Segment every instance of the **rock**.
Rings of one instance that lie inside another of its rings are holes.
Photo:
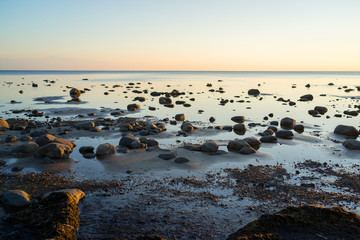
[[[315,110],[308,110],[308,114],[314,116],[318,114],[319,114],[319,112]]]
[[[147,147],[158,147],[159,145],[158,141],[157,141],[154,139],[148,139],[146,143]]]
[[[163,154],[159,154],[158,157],[159,158],[164,160],[168,160],[172,159],[176,157],[176,154],[174,153],[161,153]]]
[[[296,207],[288,207],[280,211],[273,214],[267,214],[262,216],[257,220],[253,221],[229,236],[227,240],[254,239],[280,240],[283,239],[360,239],[360,216],[353,212],[349,212],[339,207],[327,208],[319,206],[300,206]]]
[[[175,115],[175,120],[180,121],[184,121],[185,119],[185,115],[183,114],[179,114]]]
[[[344,111],[343,113],[346,115],[354,116],[358,116],[359,113],[356,111]]]
[[[55,141],[56,137],[50,134],[45,134],[43,135],[38,137],[35,142],[40,146],[40,147],[53,142]]]
[[[141,149],[146,147],[146,145],[142,143],[137,139],[131,143],[130,148],[131,149]]]
[[[350,149],[360,150],[360,141],[354,139],[351,139],[347,140],[343,142],[343,146]]]
[[[186,158],[184,157],[183,157],[179,157],[175,159],[174,162],[177,163],[185,163],[190,161]]]
[[[90,153],[94,153],[94,147],[92,146],[82,146],[81,148],[80,146],[79,152],[83,155]]]
[[[22,141],[26,142],[32,140],[33,138],[29,136],[22,136],[20,139],[20,141]]]
[[[329,110],[325,107],[321,106],[317,106],[313,109],[322,115],[324,114]]]
[[[136,139],[134,135],[130,134],[127,134],[121,138],[119,142],[119,145],[122,146],[129,148],[132,148],[131,144],[134,140],[135,141],[141,142],[137,139]]]
[[[29,204],[30,204],[30,198],[29,194],[24,191],[20,190],[8,190],[3,193],[3,202],[6,206],[18,208],[16,207],[23,207]]]
[[[20,153],[25,153],[23,154],[31,153],[35,152],[39,147],[40,146],[36,143],[32,142],[27,142],[29,143],[25,143],[17,146],[13,149],[13,152]]]
[[[94,128],[95,127],[95,123],[91,121],[87,122],[83,122],[75,124],[75,128],[80,130],[81,129],[86,130],[90,130]]]
[[[135,101],[139,101],[142,102],[146,101],[146,98],[144,97],[137,97],[133,100]]]
[[[359,135],[359,133],[357,129],[353,126],[341,125],[339,125],[335,128],[334,133],[337,134],[342,135],[354,138],[357,138]]]
[[[293,130],[297,132],[297,133],[301,133],[300,134],[304,132],[304,126],[300,124],[297,124],[293,126]]]
[[[278,139],[274,136],[273,136],[267,135],[269,136],[264,136],[260,138],[260,141],[263,143],[277,143],[278,141]]]
[[[202,144],[201,149],[202,152],[212,153],[217,152],[219,147],[217,143],[214,141],[209,141]]]
[[[247,142],[251,147],[252,148],[256,150],[258,150],[260,148],[261,142],[258,138],[254,137],[249,137],[242,139]]]
[[[5,139],[5,143],[12,143],[17,141],[17,137],[16,136],[8,135]]]
[[[10,129],[10,127],[7,121],[3,119],[0,119],[0,129],[1,131],[5,130]]]
[[[80,200],[84,198],[87,195],[84,192],[78,189],[60,189],[62,190],[53,191],[59,193],[64,192],[68,193],[74,200],[76,204],[78,204]],[[53,193],[54,192],[48,192],[43,195],[43,198],[47,198],[49,195]]]
[[[216,119],[214,117],[210,117],[209,119],[210,123],[216,122],[215,121]]]
[[[114,154],[116,149],[115,146],[109,143],[103,143],[105,144],[101,144],[97,147],[96,151],[96,155],[99,156],[103,156],[107,155]]]
[[[151,235],[142,235],[137,237],[136,240],[164,240],[164,238],[159,235],[149,234]]]
[[[130,111],[135,111],[139,109],[140,109],[140,105],[138,104],[130,104],[128,105],[127,106],[127,110]]]
[[[275,133],[277,138],[288,139],[292,139],[294,136],[293,132],[289,130],[280,130]]]
[[[251,89],[249,90],[248,91],[248,95],[257,96],[261,93],[260,92],[258,89]]]
[[[247,128],[246,128],[245,124],[241,123],[237,123],[239,124],[235,124],[233,127],[233,130],[239,132],[246,132]]]
[[[194,129],[193,125],[191,123],[187,122],[183,122],[183,124],[181,126],[181,130],[187,133],[192,132]]]
[[[171,98],[167,97],[160,97],[159,99],[159,103],[162,104],[171,104],[172,102]]]
[[[272,121],[271,120],[270,125],[277,126],[279,125],[279,122],[277,121]]]
[[[32,132],[31,131],[30,136],[34,138],[34,137],[38,137],[44,135],[44,134],[48,134],[49,133],[45,130],[37,130]]]
[[[161,93],[154,91],[156,92],[151,92],[150,95],[153,96],[160,96],[161,94]]]
[[[283,129],[288,130],[292,129],[293,125],[297,124],[295,123],[297,122],[293,119],[288,117],[286,117],[282,119],[280,123],[280,125]]]
[[[243,116],[235,116],[231,118],[231,120],[237,123],[243,123],[245,119],[245,117]]]
[[[237,139],[235,140],[229,141],[228,146],[227,144],[227,149],[230,151],[234,151],[239,152],[241,148],[246,147],[251,147],[246,141]]]
[[[301,96],[299,100],[300,101],[312,101],[313,99],[313,95],[309,94],[308,94]]]
[[[54,159],[64,159],[69,158],[69,156],[72,152],[72,148],[65,144],[57,143],[53,142],[55,143],[50,143],[41,147],[40,147],[35,151],[34,156],[35,157],[48,157]]]
[[[76,98],[80,97],[81,93],[81,91],[75,88],[72,88],[70,91],[70,95],[72,98]]]

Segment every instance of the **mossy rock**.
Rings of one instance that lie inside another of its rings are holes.
[[[360,216],[355,213],[347,211],[342,208],[338,207],[329,208],[312,206],[301,206],[299,207],[289,207],[271,215],[263,215],[258,219],[248,224],[243,228],[234,233],[229,236],[228,240],[245,240],[249,239],[256,240],[266,239],[267,240],[290,239],[345,239],[360,239]]]
[[[37,231],[43,240],[48,238],[55,239],[76,239],[76,233],[79,228],[79,209],[73,197],[68,192],[54,192],[47,197],[34,204],[11,215],[7,220],[9,223],[22,224]]]

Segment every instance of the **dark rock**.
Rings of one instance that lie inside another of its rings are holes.
[[[119,145],[129,148],[133,148],[131,146],[131,144],[133,141],[137,141],[141,142],[137,139],[136,139],[134,135],[130,134],[127,134],[121,138],[119,142]]]
[[[177,157],[179,158],[175,158],[174,162],[177,163],[185,163],[190,161],[186,158],[184,157]]]
[[[162,104],[171,104],[172,102],[171,98],[167,97],[160,97],[159,99],[159,103]]]
[[[72,88],[70,91],[70,95],[72,98],[76,98],[80,97],[81,93],[81,91],[75,88]]]
[[[239,153],[244,154],[251,154],[256,153],[256,150],[250,147],[246,147],[246,146],[242,148],[239,150]]]
[[[182,113],[183,114],[179,114],[175,115],[175,120],[180,121],[184,121],[185,119],[185,115]]]
[[[293,126],[293,130],[297,132],[297,133],[301,133],[300,134],[304,132],[304,126],[300,124],[297,124]]]
[[[231,151],[239,152],[241,148],[246,147],[250,147],[251,149],[251,147],[246,141],[237,139],[235,140],[229,141],[228,146],[227,144],[227,148],[230,152]]]
[[[313,95],[309,94],[308,94],[301,96],[299,100],[300,101],[312,101],[313,99]]]
[[[69,156],[72,152],[72,148],[65,144],[57,143],[53,142],[55,143],[50,143],[48,144],[38,148],[34,154],[34,157],[48,157],[54,159],[64,159],[69,158]]]
[[[12,135],[8,135],[5,139],[5,142],[8,143],[12,143],[17,141],[17,137]]]
[[[154,139],[148,139],[146,144],[148,148],[149,147],[158,147],[159,145],[158,141],[157,141]]]
[[[97,147],[96,151],[96,155],[99,156],[103,156],[113,154],[115,153],[115,148],[116,150],[115,146],[109,143],[103,143],[105,144],[101,144]]]
[[[202,152],[213,153],[218,151],[218,147],[219,148],[217,143],[213,141],[209,141],[202,144],[201,149]]]
[[[277,121],[272,121],[271,120],[270,125],[278,126],[279,124],[279,122]]]
[[[95,127],[95,123],[90,121],[88,122],[83,122],[75,124],[75,128],[80,130],[81,129],[85,130],[89,130]]]
[[[282,119],[280,123],[280,125],[283,129],[288,130],[292,129],[293,125],[297,124],[295,123],[297,122],[293,119],[288,117],[286,117]]]
[[[249,137],[242,139],[247,142],[253,149],[258,150],[260,148],[261,142],[258,138],[254,137]]]
[[[270,136],[271,135],[267,136],[264,136],[260,138],[260,141],[263,143],[277,143],[278,141],[278,139],[274,136]]]
[[[79,152],[83,155],[84,155],[88,153],[94,153],[94,147],[92,146],[83,146],[79,148]]]
[[[55,141],[56,137],[50,134],[45,134],[43,135],[38,137],[35,142],[40,146],[40,147],[53,142]]]
[[[322,115],[324,114],[329,110],[325,107],[321,106],[317,106],[313,109]]]
[[[339,125],[335,128],[334,133],[337,134],[338,134],[354,138],[357,138],[359,135],[359,133],[357,129],[353,126],[341,125]]]
[[[261,93],[260,92],[258,89],[251,89],[249,90],[248,91],[248,95],[257,96]]]
[[[280,130],[275,133],[277,138],[288,139],[292,139],[294,136],[293,132],[289,130]]]
[[[231,120],[237,123],[243,123],[245,119],[245,117],[243,116],[235,116],[231,118]]]
[[[181,130],[187,133],[194,131],[194,128],[192,124],[188,122],[183,122],[183,124],[181,126]]]
[[[170,108],[174,108],[176,106],[173,104],[165,104],[162,106]]]
[[[45,130],[37,130],[32,132],[31,131],[30,136],[34,138],[34,137],[38,137],[44,135],[44,134],[48,134],[49,133]]]
[[[140,109],[140,105],[138,104],[128,104],[127,106],[127,110],[130,111],[135,111],[139,109]]]
[[[359,113],[356,111],[344,111],[344,114],[347,115],[354,116],[358,116]]]
[[[319,114],[319,112],[315,110],[308,110],[308,114],[314,116],[318,114]]]
[[[23,154],[31,153],[35,152],[39,147],[39,145],[33,142],[27,142],[29,143],[22,144],[15,147],[12,151],[16,153],[25,153]]]
[[[142,102],[146,101],[146,98],[144,97],[137,97],[133,100],[135,101],[139,101]]]
[[[163,154],[159,154],[158,158],[165,160],[169,160],[175,158],[176,156],[176,154],[174,153],[161,153]]]
[[[246,124],[240,123],[236,124],[233,126],[234,133],[235,132],[243,132],[245,133],[247,129],[245,125]]]
[[[13,207],[17,208],[19,207],[23,207],[30,204],[30,198],[29,194],[21,190],[7,190],[9,191],[5,191],[2,195],[2,199],[4,204],[9,207]]]
[[[215,118],[214,117],[210,117],[209,119],[210,123],[211,123],[215,122]]]

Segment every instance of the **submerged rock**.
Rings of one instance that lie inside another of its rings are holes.
[[[184,157],[179,157],[175,159],[174,162],[177,163],[184,163],[189,162],[189,159],[188,159]]]
[[[360,239],[360,216],[353,212],[349,212],[339,207],[328,208],[316,206],[300,206],[298,207],[288,207],[280,211],[273,214],[262,215],[259,219],[252,222],[229,236],[227,240],[254,239],[280,240],[283,239],[321,239],[316,236],[322,236],[322,239]]]
[[[163,154],[159,154],[158,157],[159,158],[164,160],[168,160],[172,159],[176,157],[176,154],[174,153],[161,153]]]

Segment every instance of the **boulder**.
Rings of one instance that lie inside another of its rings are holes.
[[[217,143],[214,141],[209,141],[202,144],[201,149],[202,152],[206,152],[211,153],[217,152],[219,147]]]
[[[258,138],[254,137],[249,137],[242,139],[247,142],[251,147],[252,148],[256,150],[258,150],[260,148],[261,142]]]
[[[229,141],[228,146],[227,144],[227,149],[230,151],[234,151],[238,152],[241,148],[246,147],[251,147],[246,141],[237,139],[235,140]]]
[[[294,136],[293,132],[289,130],[280,130],[275,133],[277,138],[288,139],[292,139]]]
[[[360,141],[354,139],[350,139],[348,140],[347,140],[343,142],[343,146],[347,148],[356,150],[360,150]]]
[[[179,114],[175,115],[175,120],[180,121],[184,121],[185,119],[185,115],[183,114]]]
[[[81,93],[81,91],[75,88],[72,88],[70,91],[70,95],[72,98],[76,98],[80,97]]]
[[[288,130],[292,129],[292,128],[296,123],[297,122],[293,119],[288,117],[284,117],[286,118],[281,119],[280,125],[283,129]]]
[[[103,156],[107,155],[114,154],[116,149],[115,146],[109,143],[103,143],[105,144],[101,144],[97,147],[96,151],[96,155],[99,156]]]
[[[154,139],[147,139],[146,145],[148,146],[146,147],[158,147],[159,145],[158,141],[157,141]]]
[[[131,142],[138,141],[139,143],[141,142],[137,139],[136,139],[134,135],[130,134],[127,134],[121,138],[119,142],[119,145],[124,147],[131,148],[132,148],[131,144],[133,143]]]
[[[192,132],[194,129],[193,125],[191,123],[187,122],[183,122],[183,124],[181,126],[181,130],[187,133]]]
[[[8,190],[3,193],[3,202],[6,206],[13,207],[23,207],[29,204],[30,204],[30,198],[29,194],[24,191],[20,190]]]
[[[87,122],[83,122],[75,124],[75,128],[80,130],[81,129],[86,130],[90,130],[95,127],[95,123],[91,121]]]
[[[245,119],[245,117],[243,116],[235,116],[231,118],[231,120],[237,123],[243,123]]]
[[[78,189],[63,189],[59,190],[52,192],[45,193],[43,196],[43,198],[46,198],[51,194],[55,192],[59,193],[64,192],[68,193],[74,200],[76,204],[78,204],[80,200],[84,198],[87,195],[84,192]]]
[[[300,134],[304,132],[304,126],[301,124],[297,124],[293,126],[293,130],[297,132],[297,133],[301,133]]]
[[[48,157],[54,159],[64,159],[69,158],[69,156],[72,152],[72,148],[65,144],[57,143],[53,142],[38,148],[35,152],[34,155],[34,157]]]
[[[10,128],[10,127],[7,121],[3,119],[0,119],[0,130],[6,130]]]
[[[248,95],[257,96],[261,93],[260,92],[258,89],[251,89],[249,90],[248,91]]]
[[[312,101],[313,99],[313,95],[309,94],[308,94],[301,96],[299,100],[300,101]]]
[[[135,111],[139,109],[140,109],[140,105],[138,104],[130,104],[128,105],[127,106],[127,110],[130,111]]]
[[[329,110],[325,107],[321,106],[317,106],[313,109],[322,115],[324,114]]]
[[[92,146],[82,146],[81,148],[80,146],[79,152],[83,155],[89,153],[93,153],[94,151],[94,147]]]
[[[40,147],[53,142],[55,141],[56,137],[50,134],[45,134],[43,135],[38,137],[35,142],[40,146]]]
[[[278,141],[278,139],[274,136],[273,136],[267,135],[269,136],[264,136],[260,138],[260,141],[263,143],[277,143]]]
[[[359,133],[357,129],[353,126],[341,125],[339,125],[335,128],[334,133],[336,134],[343,135],[348,137],[357,138],[359,135]]]
[[[245,132],[247,129],[245,125],[246,124],[241,123],[237,123],[239,124],[235,124],[233,127],[233,130],[236,131],[241,132]]]

